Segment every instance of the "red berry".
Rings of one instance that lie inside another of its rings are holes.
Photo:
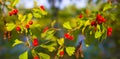
[[[38,56],[34,56],[34,59],[39,59],[39,57]]]
[[[102,21],[100,20],[99,19],[98,24],[102,24]]]
[[[64,55],[64,51],[60,51],[59,55],[62,56]]]
[[[18,10],[17,9],[13,9],[12,12],[15,16],[18,12]]]
[[[69,36],[69,40],[73,40],[75,38],[73,36]]]
[[[41,5],[40,8],[41,9],[44,11],[45,9],[43,5]]]
[[[29,20],[29,24],[32,25],[33,23],[32,19],[30,22]]]
[[[84,16],[81,14],[80,13],[79,18],[82,18]]]
[[[43,29],[43,33],[47,31],[49,28],[50,27],[46,27]]]
[[[105,18],[102,17],[101,20],[102,22],[106,22]]]
[[[107,32],[107,36],[111,36],[112,34],[112,32]]]
[[[26,23],[25,28],[29,29],[29,25],[27,24]]]
[[[99,14],[97,14],[96,19],[98,22],[99,18],[101,18],[101,15]]]
[[[112,32],[112,28],[110,26],[107,30],[108,32]]]
[[[18,25],[16,28],[16,31],[21,31],[21,29]]]
[[[69,33],[65,33],[64,36],[64,37],[68,39],[70,36],[70,34]]]
[[[36,37],[33,41],[33,46],[38,46],[39,44],[38,39]]]
[[[11,12],[9,12],[9,16],[12,16],[13,13]]]
[[[65,33],[64,36],[66,39],[73,40],[75,38],[68,33]]]
[[[91,24],[91,26],[96,26],[98,24],[94,21],[92,21]]]

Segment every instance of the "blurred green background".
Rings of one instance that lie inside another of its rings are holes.
[[[62,25],[60,25],[66,21],[69,21],[74,22],[74,19],[78,17],[80,13],[86,12],[87,9],[91,11],[89,12],[92,12],[101,8],[107,1],[108,0],[37,0],[37,5],[33,4],[35,3],[34,0],[20,0],[20,1],[16,6],[19,10],[20,13],[27,13],[32,9],[30,8],[34,8],[34,6],[44,5],[48,14],[47,16],[42,17],[39,21],[41,25],[41,27],[43,27],[50,24],[53,20],[56,20],[57,22],[55,26],[56,27],[62,27]],[[80,58],[83,59],[120,59],[120,0],[110,0],[112,1],[112,5],[116,5],[117,7],[107,12],[114,16],[113,19],[115,20],[110,20],[110,25],[112,26],[113,30],[112,36],[109,37],[101,42],[98,42],[96,40],[92,42],[94,44],[92,44],[87,48],[83,47],[84,58]],[[1,7],[0,12],[0,44],[0,59],[18,59],[19,55],[28,48],[25,47],[21,45],[15,46],[17,47],[12,47],[13,42],[14,39],[19,37],[19,36],[14,29],[12,32],[12,39],[10,40],[5,40],[3,39],[4,31],[4,22],[2,18],[2,4],[0,4]],[[6,17],[6,21],[9,22],[13,22],[18,19],[14,16],[11,17],[7,16]],[[73,57],[64,57],[64,59],[76,59]],[[62,32],[58,32],[58,34],[56,35],[62,36],[64,36],[60,34],[64,34]],[[6,15],[8,14],[8,10],[6,9],[5,8]],[[6,2],[6,4],[9,4],[9,2]],[[109,17],[106,19],[109,20]],[[31,59],[31,57],[28,58]],[[74,43],[76,43],[75,41]],[[97,42],[97,44],[95,43]],[[62,57],[61,59],[63,59]],[[39,34],[38,35],[39,37]]]

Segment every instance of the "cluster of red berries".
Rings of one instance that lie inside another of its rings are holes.
[[[45,9],[43,5],[42,6],[41,4],[40,9],[44,11]]]
[[[64,36],[66,39],[73,40],[75,38],[68,33],[65,33]]]
[[[29,29],[30,26],[28,26],[33,24],[33,21],[31,19],[28,24],[25,25],[25,28],[28,29]],[[20,26],[17,26],[16,29],[16,31],[21,31],[21,30]]]
[[[105,22],[106,22],[105,18],[100,15],[101,14],[97,14],[96,19],[96,21],[92,21],[91,24],[91,26],[96,26],[97,24],[101,24]]]
[[[39,44],[38,39],[36,38],[34,38],[32,44],[33,42],[33,46],[38,46]]]
[[[64,51],[60,51],[59,54],[62,58],[64,54]]]
[[[110,28],[107,28],[107,36],[111,36],[112,34],[112,28],[108,27]]]
[[[45,33],[49,28],[50,27],[46,27],[43,29],[43,33]]]
[[[33,21],[31,19],[28,23],[28,24],[25,25],[25,28],[28,29],[31,27],[29,26],[33,24]]]
[[[13,10],[9,12],[9,16],[15,15],[19,12],[18,11],[17,9],[13,9]]]
[[[39,59],[39,57],[37,56],[32,57],[35,59]]]

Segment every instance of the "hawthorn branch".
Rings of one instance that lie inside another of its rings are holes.
[[[28,35],[26,35],[26,38],[29,49],[31,47],[30,44]]]
[[[6,19],[5,18],[6,16],[4,8],[5,4],[4,0],[1,0],[1,4],[2,4],[1,8],[3,19],[2,17],[4,24],[3,28],[4,27],[3,31],[4,29],[4,38],[3,39],[5,40],[7,36],[6,23]]]

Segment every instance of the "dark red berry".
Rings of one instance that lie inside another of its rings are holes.
[[[43,29],[43,33],[47,31],[49,28],[50,27],[46,27]]]
[[[18,25],[16,28],[16,31],[21,31],[21,29]]]
[[[30,26],[27,24],[26,23],[25,28],[29,29]]]
[[[15,16],[18,12],[18,10],[17,9],[13,9],[12,12]]]
[[[34,39],[33,40],[33,46],[38,46],[39,44],[38,39],[36,38]]]
[[[59,55],[62,56],[64,55],[64,51],[60,51]]]
[[[80,13],[79,18],[82,18],[84,16],[81,14]]]
[[[75,38],[73,36],[69,36],[69,40],[73,40]]]
[[[91,24],[91,26],[96,26],[98,24],[94,21],[92,21]]]
[[[41,5],[40,8],[41,9],[44,11],[45,9],[43,5]]]
[[[96,22],[97,20],[98,24],[103,24],[101,23],[106,22],[105,18],[103,17],[99,14],[97,14],[96,18]]]
[[[102,24],[102,21],[100,20],[99,19],[98,24]]]
[[[29,20],[29,24],[32,25],[33,23],[32,19],[30,22]]]
[[[12,12],[9,12],[9,16],[12,16]]]
[[[38,56],[34,56],[34,59],[39,59],[39,57]]]

